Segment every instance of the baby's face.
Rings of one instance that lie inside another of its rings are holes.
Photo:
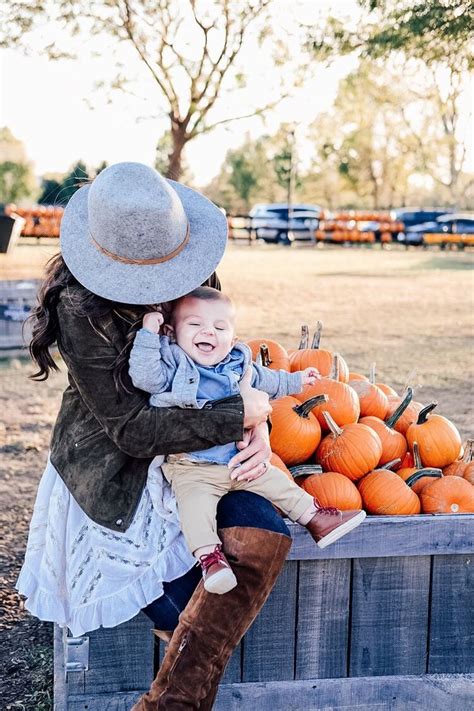
[[[196,363],[206,366],[212,366],[223,360],[230,351],[235,341],[234,332],[234,312],[231,304],[220,300],[203,300],[190,297],[180,301],[175,310],[173,317],[174,333],[176,342]]]

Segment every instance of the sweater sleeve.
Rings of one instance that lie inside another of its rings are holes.
[[[133,346],[130,353],[129,364],[129,372],[133,385],[137,388],[151,394],[156,393],[162,393],[170,390],[174,373],[172,368],[167,365],[161,356],[161,339],[159,335],[143,328],[136,333]]]
[[[252,386],[267,393],[273,400],[288,395],[302,392],[302,374],[300,371],[292,373],[282,370],[275,370],[259,365],[252,363],[252,378],[251,382]]]
[[[241,440],[243,436],[243,400],[238,395],[207,403],[202,409],[158,408],[148,405],[148,396],[134,387],[127,372],[123,376],[123,387],[116,388],[113,372],[119,349],[113,343],[95,330],[87,318],[78,316],[61,301],[58,307],[61,330],[58,346],[71,378],[86,406],[103,428],[105,432],[120,450],[133,457],[146,458],[174,453],[206,449],[212,446]]]

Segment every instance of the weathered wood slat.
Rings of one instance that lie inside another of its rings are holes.
[[[153,656],[154,636],[151,631],[153,622],[141,612],[133,619],[114,628],[105,628],[89,633],[89,670],[84,672],[76,672],[68,674],[69,695],[81,693],[90,694],[97,694],[102,692],[129,691],[148,687],[153,677]]]
[[[57,625],[54,625],[53,637],[54,659],[54,674],[53,685],[54,711],[66,711],[67,707],[68,686],[66,682],[64,648],[63,640],[64,630]]]
[[[430,574],[430,557],[400,557],[396,558],[374,558],[358,559],[353,561],[349,676],[354,677],[406,674],[423,674],[426,670],[426,662]]]
[[[424,675],[415,676],[373,677],[340,679],[247,683],[223,685],[219,691],[214,711],[310,711],[425,711],[463,711],[472,708],[474,701],[474,675]],[[137,693],[115,693],[70,699],[68,711],[128,711],[141,694]]]
[[[474,538],[472,534],[474,519],[472,514],[454,515],[378,516],[368,516],[360,526],[334,544],[322,550],[318,548],[306,530],[297,524],[289,523],[293,539],[293,544],[288,558],[302,560],[402,556],[409,556],[474,553]]]
[[[242,681],[242,648],[243,644],[241,643],[234,651],[228,664],[225,671],[224,675],[222,679],[222,683],[236,683]]]
[[[428,672],[432,673],[441,672],[474,672],[474,556],[438,556],[433,558],[431,612]]]
[[[335,560],[333,561],[302,561],[299,566],[298,607],[296,641],[296,679],[334,678],[347,676],[347,655],[349,620],[350,588],[351,565],[349,560]]]
[[[242,681],[260,681],[271,680],[294,679],[295,624],[297,592],[296,588],[297,574],[297,563],[293,561],[286,564],[275,585],[266,603],[246,635],[243,644],[243,668]]]
[[[243,684],[226,686],[220,689],[214,711],[250,711],[254,709],[261,711],[424,711],[428,708],[432,711],[463,711],[471,708],[474,701],[473,687],[474,676],[462,676],[435,675],[416,677],[399,676],[393,677],[370,677],[353,679],[319,680]]]

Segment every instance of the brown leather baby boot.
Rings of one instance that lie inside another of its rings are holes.
[[[291,540],[288,536],[263,529],[240,527],[231,527],[219,531],[225,553],[237,578],[237,586],[228,593],[221,595],[209,594],[200,582],[180,618],[158,673],[149,690],[134,706],[132,711],[183,711],[187,709],[211,710],[217,687],[232,652],[259,612],[274,585],[291,545]]]
[[[305,526],[320,548],[324,548],[333,543],[348,533],[359,525],[366,518],[366,512],[363,510],[356,510],[342,511],[334,507],[321,507],[317,499],[313,499],[317,510],[315,514],[312,518]]]

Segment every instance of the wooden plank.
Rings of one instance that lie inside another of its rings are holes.
[[[70,697],[69,702],[68,711],[130,711],[133,705],[147,689],[139,692],[115,692],[108,694],[77,696]]]
[[[228,663],[222,678],[222,683],[236,683],[242,681],[242,665],[243,643],[242,641],[234,651]]]
[[[68,690],[66,682],[64,646],[63,640],[64,630],[54,623],[53,634],[54,663],[53,698],[53,707],[54,711],[67,711],[67,696]]]
[[[423,711],[427,709],[434,711],[462,711],[473,708],[474,700],[474,675],[426,675],[422,676],[399,676],[277,682],[238,684],[221,686],[213,711],[242,711],[242,709],[258,709],[258,711]],[[89,711],[99,711],[94,707],[89,707]]]
[[[369,558],[353,560],[349,673],[350,677],[406,674],[423,674],[426,670],[430,574],[430,557]]]
[[[458,553],[463,554],[474,553],[474,537],[472,533],[474,522],[474,514],[456,515],[379,516],[368,516],[360,526],[332,545],[322,550],[318,548],[307,531],[297,524],[288,522],[293,538],[293,543],[288,559],[299,560],[403,556],[437,555]]]
[[[68,674],[69,695],[85,694],[92,695],[117,691],[132,691],[143,688],[148,689],[153,677],[153,656],[154,636],[151,631],[152,623],[143,612],[132,619],[114,628],[104,628],[88,633],[89,641],[89,670],[85,672]]]
[[[347,676],[347,656],[349,621],[350,587],[351,565],[349,560],[326,561],[302,561],[299,566],[298,605],[296,643],[296,679],[335,678]]]
[[[295,625],[296,617],[297,581],[297,562],[287,562],[284,567],[265,605],[244,638],[243,653],[242,681],[259,681],[289,679],[294,679]]]
[[[474,672],[474,560],[472,556],[441,556],[433,558],[429,653],[428,671],[432,673],[439,672]]]

